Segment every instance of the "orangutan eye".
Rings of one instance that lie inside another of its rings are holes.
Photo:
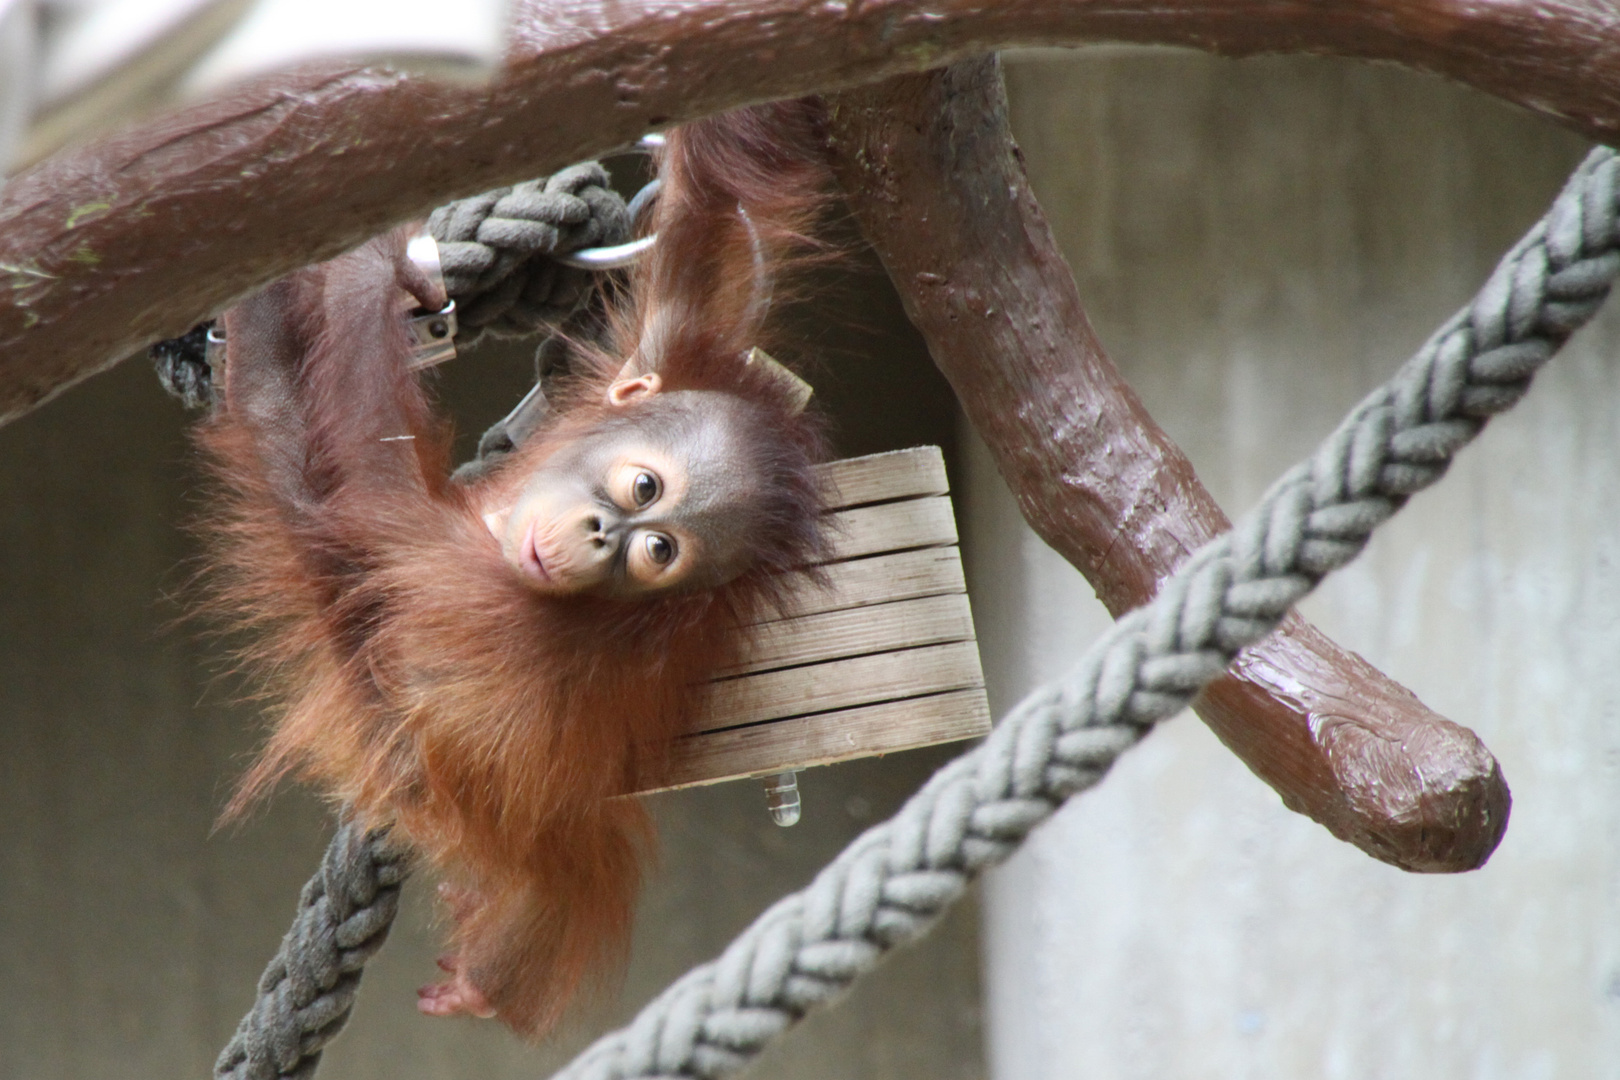
[[[663,534],[652,533],[647,535],[644,542],[647,554],[654,564],[661,566],[667,566],[675,556],[675,548],[671,539]]]
[[[656,499],[660,492],[660,485],[657,477],[651,473],[643,471],[637,474],[632,483],[632,495],[635,506],[639,509],[648,505]]]

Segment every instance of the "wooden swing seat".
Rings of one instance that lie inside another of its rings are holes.
[[[781,772],[986,735],[990,717],[942,453],[931,446],[828,463],[822,467],[835,524],[834,557],[827,565],[828,586],[807,583],[796,595],[788,616],[758,625],[743,663],[716,680],[710,707],[700,727],[680,742],[665,790]]]

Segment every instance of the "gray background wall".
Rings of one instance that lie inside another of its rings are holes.
[[[992,1074],[1004,1080],[1155,1078],[1579,1078],[1620,1076],[1620,728],[1620,452],[1620,311],[1613,306],[1553,364],[1518,411],[1491,427],[1438,488],[1417,498],[1356,565],[1329,581],[1305,612],[1448,715],[1475,728],[1500,757],[1516,799],[1506,842],[1483,871],[1459,877],[1413,877],[1372,861],[1286,809],[1189,715],[1172,721],[1129,755],[1099,789],[1066,809],[986,889],[987,993]],[[1584,148],[1576,138],[1474,94],[1398,70],[1314,59],[1224,61],[1189,53],[1103,53],[1015,64],[1009,76],[1016,123],[1035,186],[1065,247],[1104,342],[1228,510],[1237,515],[1475,290],[1496,257],[1538,216]],[[980,454],[969,454],[975,602],[998,707],[1085,647],[1104,623],[1088,587],[1019,527]]]
[[[0,433],[0,1076],[8,1080],[201,1080],[244,1009],[327,839],[327,815],[304,793],[288,790],[248,824],[211,834],[214,819],[258,734],[254,710],[231,705],[232,686],[192,628],[175,626],[190,546],[179,524],[194,507],[196,473],[186,464],[185,418],[138,359],[76,389]],[[321,1068],[333,1080],[542,1078],[593,1035],[721,947],[761,909],[805,880],[866,825],[886,814],[952,751],[946,748],[816,771],[803,778],[806,819],[791,831],[770,824],[758,785],[744,783],[658,797],[664,859],[642,907],[633,957],[620,990],[542,1049],[524,1047],[493,1022],[429,1020],[415,1014],[414,987],[433,978],[438,942],[427,881],[414,882],[394,937],[369,969],[355,1018]],[[786,1041],[763,1067],[778,1077],[973,1079],[983,1075],[978,1003],[977,913],[968,904],[937,934]],[[952,401],[879,281],[868,274],[829,300],[841,322],[804,312],[806,335],[821,360],[815,379],[847,454],[954,439]],[[450,366],[444,390],[470,436],[508,409],[525,387],[526,349],[489,349]]]

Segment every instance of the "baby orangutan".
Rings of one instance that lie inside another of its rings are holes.
[[[538,431],[486,474],[467,484],[450,480],[448,436],[409,365],[406,309],[443,303],[406,257],[398,232],[278,282],[228,311],[224,402],[199,436],[227,493],[212,528],[216,608],[254,632],[250,655],[280,706],[270,738],[227,813],[237,813],[289,773],[311,782],[369,826],[391,825],[443,874],[456,921],[444,981],[420,992],[423,1012],[495,1015],[526,1036],[546,1031],[583,981],[611,968],[624,946],[650,829],[640,804],[624,795],[656,781],[674,740],[694,722],[711,675],[738,656],[740,630],[780,602],[792,574],[826,555],[814,464],[823,453],[816,422],[804,415],[800,386],[780,368],[748,360],[765,331],[759,290],[794,252],[817,206],[823,176],[811,127],[797,106],[773,106],[684,127],[669,137],[653,224],[660,238],[612,318],[611,349],[584,355]]]
[[[761,411],[732,393],[707,390],[665,390],[662,377],[656,373],[613,381],[605,396],[611,409],[529,473],[513,505],[487,513],[484,518],[507,558],[535,590],[554,595],[589,592],[628,598],[668,589],[716,587],[736,578],[754,561],[755,511],[769,501],[759,457],[751,444],[771,437],[760,429]]]

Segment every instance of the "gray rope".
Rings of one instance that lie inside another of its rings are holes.
[[[429,217],[428,229],[438,243],[448,291],[457,302],[461,341],[468,345],[486,330],[500,336],[525,336],[561,324],[590,296],[596,276],[591,271],[568,267],[547,256],[591,246],[618,244],[628,239],[632,220],[623,200],[612,188],[606,170],[597,162],[588,162],[565,169],[548,178],[498,189],[442,206]]]
[[[410,870],[405,856],[382,832],[364,833],[347,821],[339,827],[324,856],[319,871],[303,886],[294,923],[261,977],[256,1001],[215,1063],[215,1080],[306,1080],[314,1074],[324,1047],[348,1021],[365,963],[383,944],[397,912],[401,885]]]
[[[1620,268],[1616,155],[1605,147],[1583,162],[1548,214],[1505,258],[1472,303],[1456,315],[1385,385],[1360,403],[1312,457],[1287,472],[1235,529],[1199,550],[1148,605],[1123,616],[1068,675],[1034,692],[1013,709],[981,746],[944,767],[890,819],[860,836],[804,889],[777,902],[717,958],[676,981],[627,1026],[600,1039],[552,1080],[718,1077],[743,1067],[808,1011],[835,998],[891,948],[922,935],[980,872],[1001,862],[1066,799],[1098,783],[1116,758],[1160,720],[1178,712],[1244,648],[1273,631],[1287,611],[1326,575],[1360,554],[1372,531],[1417,492],[1440,479],[1456,452],[1527,391],[1532,374],[1599,308]]]

